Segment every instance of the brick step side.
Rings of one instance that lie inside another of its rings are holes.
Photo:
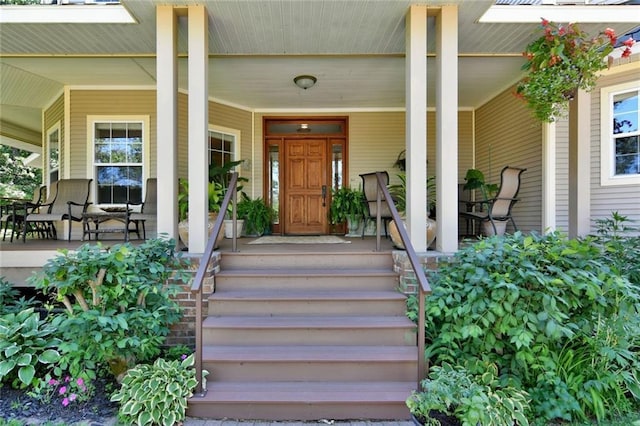
[[[291,381],[335,381],[339,382],[356,381],[414,381],[417,373],[417,348],[409,346],[205,346],[203,353],[203,367],[210,372],[213,381],[263,381],[268,382]]]
[[[367,316],[334,316],[324,317],[282,316],[270,317],[262,316],[240,317],[225,316],[221,317],[208,316],[203,323],[203,342],[219,345],[369,345],[416,345],[415,324],[404,316],[383,317]]]
[[[325,419],[341,420],[356,419],[405,420],[410,417],[405,401],[415,387],[415,382],[300,382],[214,382],[208,384],[208,391],[204,397],[194,397],[189,400],[188,416],[218,419],[227,418],[251,420],[296,420],[307,421]]]
[[[337,291],[315,290],[295,290],[287,291],[279,290],[267,291],[263,290],[225,291],[220,290],[210,295],[208,309],[210,315],[246,316],[265,315],[269,316],[282,315],[367,315],[374,313],[381,315],[402,316],[406,311],[406,296],[394,291]]]

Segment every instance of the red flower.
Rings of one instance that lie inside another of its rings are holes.
[[[549,21],[543,18],[541,22],[541,24],[543,27],[547,27],[549,25]]]
[[[564,35],[566,31],[564,27],[560,27],[558,31],[558,35],[560,36]]]
[[[614,30],[611,28],[606,28],[604,32],[604,34],[611,38],[615,37],[615,30]]]
[[[633,38],[629,38],[622,43],[629,48],[635,43],[635,40]]]
[[[622,53],[621,56],[623,58],[629,57],[630,56],[632,52],[631,49],[627,47]]]

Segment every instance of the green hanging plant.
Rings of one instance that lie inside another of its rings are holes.
[[[544,34],[528,45],[523,53],[528,61],[521,67],[529,73],[517,86],[516,95],[525,100],[539,121],[550,122],[567,115],[568,103],[575,95],[578,89],[589,91],[595,87],[599,71],[607,68],[608,62],[604,60],[614,48],[617,38],[613,29],[609,28],[591,38],[574,23],[562,26],[543,19],[540,26]],[[621,56],[625,57],[631,54],[630,46],[635,42],[630,38],[623,43],[627,47]]]

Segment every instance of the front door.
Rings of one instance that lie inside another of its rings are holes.
[[[348,180],[346,175],[347,167],[345,163],[347,144],[347,117],[304,117],[300,118],[280,117],[264,117],[265,149],[264,186],[265,199],[277,213],[273,225],[273,233],[284,235],[318,235],[330,233],[331,229],[328,218],[332,189],[338,189]]]
[[[285,205],[284,234],[325,234],[327,226],[327,214],[328,210],[327,201],[329,185],[327,179],[327,138],[310,138],[306,139],[284,139],[284,185]]]

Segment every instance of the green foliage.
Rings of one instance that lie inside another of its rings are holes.
[[[0,197],[4,197],[26,199],[30,199],[41,183],[42,179],[40,169],[25,166],[23,160],[31,154],[27,151],[22,150],[5,145],[0,145]]]
[[[20,292],[9,282],[4,277],[0,277],[0,315],[11,313],[17,313],[26,309],[36,307],[42,304],[33,297],[27,298],[24,296],[20,296]]]
[[[27,387],[31,385],[38,370],[49,368],[60,359],[60,355],[56,349],[60,342],[54,335],[56,330],[52,325],[40,320],[39,315],[32,308],[16,313],[11,313],[0,316],[0,382],[4,383],[11,382],[14,387]]]
[[[208,212],[219,212],[225,193],[225,191],[221,184],[217,182],[208,182]],[[178,207],[179,219],[180,221],[188,219],[189,199],[189,187],[188,180],[184,179],[179,179]]]
[[[94,394],[95,389],[90,380],[85,376],[75,378],[68,375],[61,377],[55,377],[50,374],[46,374],[42,379],[38,379],[35,385],[28,395],[36,399],[45,404],[55,403],[66,407],[90,400]]]
[[[527,426],[529,423],[525,415],[529,408],[527,393],[520,389],[510,386],[503,386],[499,384],[496,378],[497,369],[495,365],[486,366],[484,374],[477,376],[462,366],[453,366],[447,363],[432,367],[428,378],[421,383],[423,390],[419,392],[413,392],[406,402],[409,409],[412,414],[423,421],[429,418],[431,412],[435,411],[456,417],[463,426],[474,426],[478,425],[493,426],[512,426],[516,421],[519,426]]]
[[[237,206],[237,214],[239,219],[245,219],[246,235],[256,235],[260,236],[270,229],[272,223],[274,218],[274,212],[272,208],[266,204],[262,198],[250,199],[245,193],[241,193],[242,199]]]
[[[531,416],[543,421],[557,419],[567,420],[594,417],[601,421],[608,416],[630,411],[633,401],[640,401],[640,288],[633,285],[610,264],[600,247],[593,239],[569,240],[557,233],[541,236],[516,234],[511,236],[488,238],[458,252],[452,261],[431,275],[432,294],[427,300],[427,356],[433,365],[451,364],[455,366],[496,366],[499,380],[508,381],[531,395]]]
[[[138,361],[148,360],[160,353],[160,348],[169,332],[169,326],[181,318],[180,305],[172,298],[179,290],[178,286],[170,283],[168,279],[187,281],[189,276],[179,272],[186,267],[174,251],[175,243],[171,240],[147,240],[136,248],[128,243],[105,249],[100,245],[83,245],[73,253],[63,250],[62,254],[47,261],[42,275],[34,276],[31,281],[46,293],[51,293],[66,306],[66,312],[54,318],[53,324],[59,331],[63,341],[60,346],[63,357],[54,372],[59,375],[66,371],[75,376],[86,370],[94,370],[97,363],[108,363],[112,372],[116,376]]]
[[[391,185],[388,188],[398,211],[402,215],[404,215],[406,208],[406,192],[407,184],[406,180],[407,178],[406,173],[398,173],[397,176],[400,183]],[[433,212],[436,204],[436,191],[435,176],[428,176],[426,181],[427,195],[427,212]]]
[[[466,190],[471,190],[480,189],[482,194],[483,200],[488,200],[494,197],[498,190],[498,184],[489,184],[485,182],[485,176],[480,170],[476,169],[468,169],[464,178],[465,182],[463,189]]]
[[[194,357],[191,355],[183,360],[167,361],[161,358],[157,359],[153,364],[140,364],[129,370],[123,378],[121,389],[115,392],[110,401],[120,402],[119,418],[124,424],[147,425],[162,425],[171,426],[184,420],[187,406],[187,399],[192,396],[197,383],[193,367]]]
[[[346,222],[348,218],[353,222],[355,222],[362,219],[366,213],[364,202],[364,194],[359,190],[352,189],[349,187],[342,187],[337,190],[332,190],[332,199],[329,211],[329,217],[331,224],[338,224]]]
[[[640,287],[640,248],[640,229],[627,223],[634,223],[626,216],[621,215],[617,212],[612,212],[611,218],[596,219],[597,228],[597,236],[596,241],[603,246],[604,255],[611,266],[637,286]]]
[[[192,349],[185,345],[181,344],[173,346],[167,348],[163,351],[163,355],[166,360],[182,360],[194,352]]]

